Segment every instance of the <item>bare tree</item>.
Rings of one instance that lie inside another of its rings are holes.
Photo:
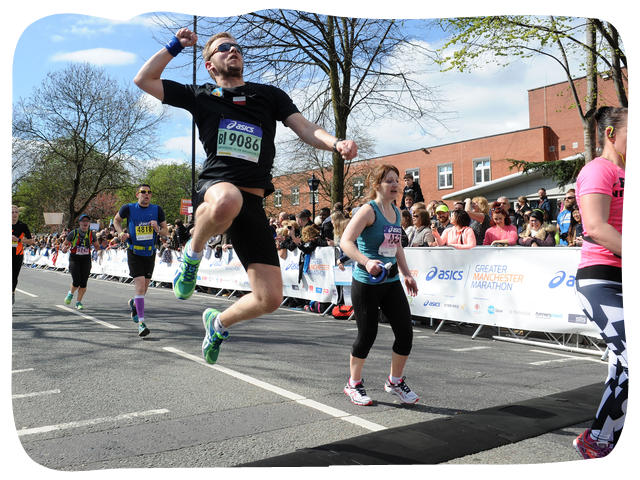
[[[72,226],[77,216],[102,192],[113,192],[129,183],[131,173],[140,168],[139,161],[150,157],[155,150],[155,131],[163,116],[153,112],[137,90],[119,85],[102,70],[87,64],[71,64],[61,71],[51,72],[27,100],[22,99],[14,105],[13,124],[13,137],[37,150],[37,160],[31,163],[16,189],[16,195],[20,195],[20,184],[28,184],[27,192],[37,192],[41,195],[50,195],[38,199],[42,206],[52,207],[63,202],[62,211],[68,214],[67,223]]]
[[[198,18],[199,45],[203,45],[209,36],[220,31],[230,31],[244,45],[246,70],[255,81],[275,84],[290,92],[305,115],[313,121],[330,118],[333,128],[328,129],[340,138],[354,137],[349,132],[351,117],[364,127],[384,118],[391,117],[400,122],[410,122],[426,131],[427,123],[443,121],[442,111],[434,89],[420,81],[419,74],[433,62],[433,53],[423,44],[410,38],[403,21],[388,19],[346,18],[299,11],[275,9],[255,12],[228,18]],[[331,194],[332,202],[342,201],[345,175],[344,161],[340,155],[332,154]],[[178,27],[188,25],[191,18],[158,16],[158,22],[174,32]]]

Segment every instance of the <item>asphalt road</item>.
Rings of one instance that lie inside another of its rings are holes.
[[[143,339],[137,336],[136,325],[130,320],[127,305],[134,286],[106,280],[90,279],[83,313],[62,304],[71,279],[67,273],[22,268],[13,313],[12,376],[13,412],[19,440],[32,461],[51,469],[74,471],[120,468],[171,467],[231,467],[376,432],[473,412],[478,410],[563,392],[603,381],[607,366],[596,357],[492,340],[489,334],[471,338],[474,328],[445,327],[436,335],[431,327],[414,327],[414,347],[405,372],[408,384],[421,396],[417,406],[403,406],[381,389],[389,368],[392,331],[383,323],[364,370],[365,386],[375,402],[370,408],[352,405],[341,391],[348,374],[349,350],[355,336],[355,323],[283,308],[269,315],[234,326],[215,367],[202,362],[200,349],[203,335],[201,312],[209,305],[223,310],[233,300],[197,293],[187,301],[176,301],[170,288],[151,288],[146,298],[145,315],[151,334]],[[580,459],[570,443],[588,424],[582,423],[446,462],[453,464],[509,464],[562,462]]]

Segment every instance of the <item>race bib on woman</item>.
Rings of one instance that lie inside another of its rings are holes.
[[[385,257],[394,257],[397,251],[397,247],[401,244],[401,227],[394,225],[384,225],[384,239],[378,250],[378,255]]]
[[[262,129],[258,126],[245,122],[223,118],[220,122],[218,132],[217,151],[217,155],[238,158],[256,163],[258,163],[261,147],[261,142],[263,134]]]

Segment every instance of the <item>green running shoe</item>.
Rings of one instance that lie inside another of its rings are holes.
[[[129,300],[128,304],[130,309],[131,317],[132,321],[136,323],[138,323],[137,309],[136,310],[134,298],[133,300],[133,298]]]
[[[139,322],[138,327],[138,334],[140,337],[144,337],[148,335],[150,332],[150,331],[146,326],[144,322]]]
[[[84,308],[83,304],[79,301],[77,302],[76,303],[76,309],[79,310],[83,310]]]
[[[183,259],[173,280],[173,291],[176,298],[186,300],[192,295],[195,290],[197,277],[197,273],[201,259],[191,259],[186,253],[191,241],[190,239],[185,246],[183,255]]]
[[[69,305],[71,302],[73,298],[73,295],[70,291],[66,296],[64,300],[64,303],[67,305]]]
[[[214,328],[214,322],[216,317],[220,312],[212,308],[208,308],[203,313],[202,318],[206,333],[202,345],[202,351],[205,361],[210,364],[215,364],[218,357],[221,343],[229,337],[229,333],[227,331],[223,332],[217,332]]]

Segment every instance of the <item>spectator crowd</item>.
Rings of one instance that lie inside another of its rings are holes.
[[[525,197],[520,195],[513,203],[503,195],[491,203],[483,195],[456,201],[450,206],[442,200],[432,200],[425,204],[420,188],[411,175],[407,175],[400,205],[403,248],[448,246],[458,249],[469,249],[481,246],[495,246],[554,247],[582,245],[582,226],[574,189],[567,190],[558,212],[552,219],[552,209],[544,188],[539,189],[535,209]],[[340,269],[350,262],[340,248],[340,238],[347,224],[360,206],[344,207],[342,203],[335,203],[332,208],[322,207],[315,219],[307,208],[293,214],[282,210],[277,217],[268,218],[279,256],[285,260],[289,252],[299,252],[299,281],[309,266],[309,260],[316,247],[336,246],[336,264]],[[169,226],[169,236],[156,239],[158,254],[162,260],[171,263],[171,251],[181,252],[189,238],[193,225],[177,219]],[[33,253],[39,251],[55,260],[69,229],[65,228],[59,233],[34,235],[34,245],[29,247]],[[120,239],[113,225],[97,230],[96,237],[101,250],[127,249],[127,242]],[[223,252],[233,248],[225,234],[212,237],[208,243],[207,256],[212,255],[221,258]],[[291,299],[292,306],[309,309],[309,302]],[[100,251],[93,251],[94,259],[98,258]]]

